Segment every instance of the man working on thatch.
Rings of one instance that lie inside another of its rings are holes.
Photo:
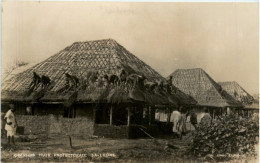
[[[5,129],[7,131],[8,145],[10,145],[10,140],[12,137],[12,143],[15,144],[14,141],[14,136],[16,131],[17,123],[14,115],[15,109],[13,104],[10,105],[10,111],[9,109],[4,118],[5,120],[6,118],[6,122]]]

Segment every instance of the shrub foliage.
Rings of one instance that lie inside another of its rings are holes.
[[[203,157],[209,155],[215,157],[219,155],[228,155],[237,154],[241,155],[246,154],[255,154],[255,145],[257,141],[259,131],[258,116],[250,117],[243,117],[236,115],[226,115],[217,118],[207,123],[203,122],[199,125],[197,131],[196,131],[190,148],[190,152],[194,155]]]

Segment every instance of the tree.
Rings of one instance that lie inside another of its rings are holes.
[[[17,60],[12,63],[8,64],[8,67],[5,68],[3,74],[3,79],[4,79],[11,74],[14,70],[18,68],[29,64],[29,63],[24,61],[18,60]]]

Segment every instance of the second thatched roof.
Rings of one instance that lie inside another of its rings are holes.
[[[219,83],[224,90],[229,93],[232,97],[238,101],[239,101],[243,104],[245,108],[252,109],[258,109],[259,107],[259,103],[258,99],[253,99],[255,98],[251,95],[243,88],[236,82],[234,81],[226,81],[224,82],[219,82]]]
[[[204,70],[200,68],[195,68],[197,69],[178,69],[171,74],[173,83],[178,88],[185,93],[191,95],[194,99],[198,101],[198,105],[204,106],[219,107],[224,107],[228,106],[237,107],[242,107],[242,104],[236,100],[231,96],[224,90],[222,89],[220,85],[215,82]]]

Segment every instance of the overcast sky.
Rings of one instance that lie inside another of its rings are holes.
[[[258,23],[258,3],[158,3],[98,2],[3,2],[2,17],[2,70],[9,65],[15,60],[21,60],[29,62],[39,62],[53,55],[66,47],[76,41],[82,41],[112,38],[156,70],[165,77],[177,69],[188,68],[202,68],[216,81],[236,81],[250,93],[253,94],[258,93],[258,44],[259,30]]]

